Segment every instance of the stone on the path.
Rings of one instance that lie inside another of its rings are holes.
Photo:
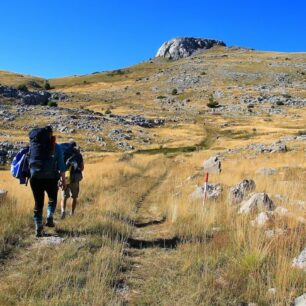
[[[254,180],[250,179],[245,179],[238,184],[232,187],[229,192],[229,200],[231,204],[237,204],[241,202],[248,194],[256,189],[256,185]]]
[[[304,294],[296,298],[294,302],[294,306],[306,306],[306,293],[304,293]]]
[[[306,272],[306,247],[300,254],[300,255],[295,258],[294,259],[292,265],[292,266],[296,268],[305,270]]]
[[[250,223],[254,226],[262,227],[273,221],[274,216],[273,212],[269,212],[271,211],[267,212],[262,212],[258,214],[256,218]]]
[[[5,189],[0,189],[0,200],[5,198],[7,195],[8,191],[4,190]]]
[[[272,175],[276,174],[276,169],[274,168],[261,168],[256,171],[257,174],[268,175]]]
[[[214,156],[206,160],[205,160],[203,164],[203,168],[205,173],[220,173],[221,171],[221,162],[218,156]]]
[[[275,207],[273,202],[266,193],[256,193],[252,195],[251,194],[250,198],[241,203],[240,210],[239,208],[239,213],[251,213],[251,212],[259,210],[264,211],[270,211],[274,210]]]
[[[207,199],[216,199],[220,197],[222,189],[221,185],[219,184],[208,183],[207,186]],[[196,189],[191,195],[192,198],[195,199],[203,199],[204,195],[205,188],[204,186],[200,186],[196,188]]]
[[[54,245],[58,245],[63,243],[65,240],[66,239],[58,236],[46,236],[48,237],[43,237],[39,239],[40,244]]]

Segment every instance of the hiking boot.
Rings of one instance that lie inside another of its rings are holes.
[[[52,217],[49,218],[48,217],[45,225],[48,227],[55,227],[55,225]]]
[[[65,219],[66,215],[65,211],[62,211],[61,214],[61,219]]]
[[[37,228],[36,231],[36,236],[37,238],[42,237],[43,237],[44,233],[43,232],[43,228],[41,227],[42,228]]]

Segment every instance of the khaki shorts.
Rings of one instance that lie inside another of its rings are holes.
[[[66,189],[62,191],[62,198],[64,199],[68,199],[70,197],[74,198],[72,199],[77,199],[79,194],[79,181],[77,182],[73,182],[75,183],[68,184]]]

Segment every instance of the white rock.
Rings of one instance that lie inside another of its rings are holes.
[[[277,291],[276,288],[270,288],[269,290],[268,288],[268,293],[272,294],[270,295],[275,295]]]
[[[244,179],[238,184],[232,187],[231,188],[229,192],[229,202],[232,204],[237,204],[241,202],[248,194],[256,189],[256,185],[254,180],[250,179]]]
[[[5,189],[0,189],[0,199],[1,199],[5,198],[8,192],[9,191],[3,190]]]
[[[239,208],[239,213],[249,213],[256,210],[266,211],[270,211],[274,210],[274,204],[273,202],[266,193],[256,193],[252,195],[251,194],[250,198],[241,203],[240,210]]]
[[[262,212],[257,215],[257,217],[250,223],[254,226],[258,226],[261,227],[265,225],[269,222],[273,220],[274,214],[273,216],[273,212]]]
[[[295,268],[302,269],[306,271],[306,247],[300,254],[300,255],[293,259],[292,267],[293,266]]]
[[[216,184],[211,183],[207,184],[207,199],[215,199],[219,198],[221,194],[222,188],[220,184]],[[203,199],[204,195],[204,190],[205,190],[204,186],[200,186],[196,188],[196,190],[189,196],[194,199]]]
[[[58,245],[64,242],[65,240],[66,239],[56,236],[47,236],[49,237],[44,237],[39,239],[40,244],[54,245]]]
[[[275,228],[277,229],[266,230],[265,233],[267,238],[272,238],[280,236],[283,234],[284,234],[284,230],[283,230],[279,228]]]
[[[257,174],[268,175],[272,175],[276,174],[276,169],[272,168],[261,168],[256,171]]]
[[[287,215],[289,212],[290,211],[286,208],[281,206],[278,206],[274,211],[275,213],[281,216]]]
[[[216,156],[214,156],[208,159],[209,160],[204,161],[203,166],[205,174],[206,173],[220,173],[221,171],[221,163],[220,159]]]
[[[294,306],[306,306],[306,293],[304,293],[304,294],[296,298],[294,302]]]

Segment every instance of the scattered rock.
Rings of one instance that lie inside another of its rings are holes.
[[[288,214],[289,212],[290,211],[286,208],[281,206],[279,206],[274,210],[275,214],[276,214],[280,216],[284,216]]]
[[[266,193],[256,193],[252,195],[251,194],[250,198],[243,202],[241,204],[239,211],[239,213],[250,213],[257,210],[262,210],[266,211],[267,210],[269,211],[274,210],[275,207],[273,202]]]
[[[0,189],[0,200],[4,199],[5,198],[6,198],[8,191],[4,190],[5,189]]]
[[[247,146],[247,149],[254,150],[259,153],[283,153],[287,152],[287,145],[281,142],[277,142],[275,143],[266,145],[264,144],[251,144]]]
[[[304,293],[304,294],[296,298],[294,302],[294,306],[306,306],[306,293]]]
[[[279,228],[275,228],[277,229],[270,229],[265,231],[266,237],[271,239],[272,238],[280,236],[284,234],[285,233],[283,229]]]
[[[207,183],[207,199],[216,199],[220,197],[221,196],[222,188],[220,184]],[[204,186],[200,186],[196,188],[196,189],[191,195],[192,198],[195,199],[203,199],[204,195],[205,188]]]
[[[46,236],[48,237],[43,237],[39,239],[40,244],[54,245],[58,245],[63,243],[65,240],[66,239],[58,236]]]
[[[306,247],[300,254],[298,257],[294,258],[292,265],[295,268],[302,269],[306,271]]]
[[[270,288],[269,290],[268,288],[268,293],[272,295],[275,295],[277,291],[277,289],[275,288]]]
[[[196,38],[190,37],[182,37],[180,38],[175,38],[171,40],[166,42],[161,46],[157,52],[156,57],[162,57],[174,60],[190,56],[196,51],[209,49],[215,46],[226,46],[224,42],[222,41],[207,39]]]
[[[254,180],[250,179],[245,179],[238,184],[232,187],[229,192],[229,200],[231,204],[237,204],[241,202],[249,193],[254,191],[256,189],[256,185]]]
[[[24,148],[27,144],[23,142],[18,142],[14,143],[7,141],[3,142],[0,142],[0,165],[4,165],[11,162],[12,161],[14,157],[23,146]]]
[[[275,172],[277,172],[275,168],[261,168],[256,171],[257,174],[268,175],[273,175],[277,173]]]
[[[274,216],[273,212],[262,212],[258,214],[256,218],[252,221],[251,222],[252,225],[255,226],[261,227],[267,225],[267,223],[271,223],[274,218]]]
[[[204,172],[207,173],[220,173],[221,171],[221,162],[218,156],[214,156],[208,159],[209,160],[204,161],[203,166]]]

